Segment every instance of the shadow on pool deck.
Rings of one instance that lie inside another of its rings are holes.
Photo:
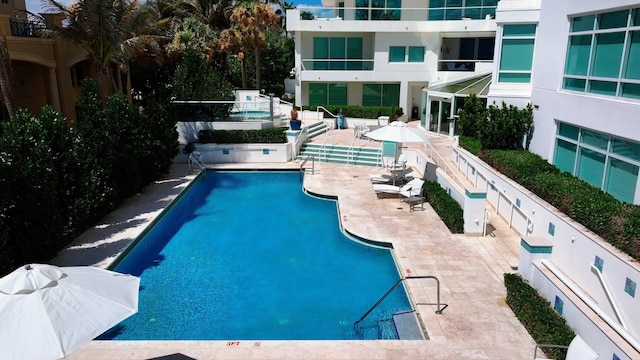
[[[518,263],[519,237],[504,223],[492,217],[493,236],[477,237],[451,234],[430,206],[426,204],[425,211],[410,212],[406,204],[395,198],[377,199],[367,174],[381,171],[371,167],[338,165],[316,162],[316,172],[305,176],[304,187],[312,192],[338,197],[340,219],[345,230],[360,237],[393,244],[396,261],[403,276],[434,275],[441,281],[441,302],[449,305],[442,315],[436,315],[434,305],[421,305],[416,308],[427,330],[430,340],[418,341],[93,341],[70,355],[69,359],[311,359],[530,359],[535,343],[504,302],[505,292],[502,276],[505,272],[513,272],[512,266]],[[135,239],[153,219],[193,178],[185,165],[175,164],[170,174],[147,192],[132,198],[94,227],[83,234],[53,261],[59,265],[93,265],[105,267]],[[432,281],[408,281],[407,286],[415,302],[435,302],[435,288]],[[222,168],[299,168],[299,163],[284,164],[233,164],[215,166]],[[353,129],[346,129],[342,135],[346,139],[352,137]],[[445,141],[438,146],[449,147]]]

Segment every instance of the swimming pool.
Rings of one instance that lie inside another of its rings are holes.
[[[397,338],[390,319],[394,313],[411,309],[405,290],[401,285],[365,319],[356,333],[354,323],[400,278],[390,250],[366,245],[348,238],[340,231],[336,202],[307,195],[301,189],[301,181],[299,172],[224,172],[210,171],[197,178],[180,198],[127,253],[120,258],[112,268],[117,271],[141,276],[139,311],[100,337],[104,339],[127,340],[323,340]]]

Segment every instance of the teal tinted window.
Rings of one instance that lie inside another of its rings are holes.
[[[383,92],[382,97],[380,104],[382,106],[399,106],[399,102],[400,84],[383,84],[382,87]]]
[[[343,61],[336,61],[336,59],[346,59],[345,38],[330,38],[330,57],[332,60],[330,63],[330,70],[344,70],[346,67],[346,63]]]
[[[579,91],[583,92],[585,91],[586,81],[585,79],[581,79],[565,78],[563,82],[563,89],[575,91]]]
[[[601,14],[598,18],[598,29],[607,29],[625,27],[627,26],[627,21],[629,13],[629,10],[623,10],[619,11]]]
[[[389,50],[389,62],[404,62],[405,60],[405,47],[393,46],[391,46]]]
[[[531,70],[534,46],[534,39],[503,39],[502,50],[500,64],[500,70]]]
[[[337,83],[335,84],[328,84],[328,100],[327,104],[332,105],[347,105],[347,83]]]
[[[616,96],[617,88],[617,82],[599,81],[591,80],[589,83],[589,92],[591,93],[610,96]]]
[[[309,105],[323,105],[327,104],[327,83],[309,83]]]
[[[569,40],[569,47],[567,53],[565,68],[565,74],[574,75],[587,75],[592,36],[590,35],[580,35],[578,36],[571,36]]]
[[[595,15],[587,15],[589,16],[576,17],[571,20],[571,26],[570,31],[572,32],[589,31],[594,29],[594,25]]]
[[[362,38],[347,38],[347,59],[353,60],[354,59],[362,59]],[[363,70],[363,61],[347,61],[347,70]]]
[[[633,142],[621,139],[616,138],[612,138],[611,151],[612,152],[618,155],[626,157],[633,160],[640,161],[640,143]]]
[[[595,43],[591,75],[601,77],[618,77],[621,63],[625,34],[624,32],[618,32],[614,33],[609,33],[597,34]]]
[[[409,47],[408,56],[408,61],[411,62],[424,62],[425,47],[421,46],[415,47],[416,46],[411,46]]]
[[[605,191],[622,201],[633,204],[638,177],[638,166],[633,165],[617,159],[610,159],[609,168],[606,175],[606,186]]]
[[[631,26],[640,26],[640,9],[634,9],[633,12],[632,22]]]
[[[627,53],[625,61],[625,68],[623,72],[623,78],[640,80],[640,31],[633,31],[629,33],[629,44],[627,48]]]
[[[327,70],[329,67],[329,61],[319,61],[315,59],[329,59],[329,38],[317,38],[319,37],[313,39],[313,56],[314,60],[313,65],[313,70]]]
[[[598,188],[602,188],[602,184],[605,164],[605,155],[585,148],[581,148],[579,158],[578,172],[577,176],[593,186]]]
[[[608,146],[609,136],[604,134],[588,130],[583,130],[582,135],[581,142],[604,150],[608,150]]]
[[[505,25],[503,29],[503,37],[516,37],[531,36],[535,36],[536,28],[536,24],[520,24],[518,25]]]
[[[564,137],[578,141],[579,132],[579,128],[565,123],[559,123],[558,130],[558,134]]]
[[[379,106],[381,97],[381,84],[363,84],[363,106]]]
[[[499,74],[498,81],[501,82],[522,83],[526,83],[530,82],[531,74],[529,73],[516,73],[500,72]]]
[[[573,174],[575,163],[577,149],[576,145],[557,138],[556,150],[555,148],[554,164],[561,170]]]
[[[640,99],[640,84],[622,84],[622,87],[621,96],[627,98],[636,99]]]

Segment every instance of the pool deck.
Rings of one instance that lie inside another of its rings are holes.
[[[367,174],[385,171],[374,167],[352,166],[315,162],[315,174],[305,174],[304,189],[314,193],[337,196],[342,226],[349,233],[372,240],[391,243],[400,270],[404,276],[436,276],[440,282],[440,301],[449,306],[438,316],[435,305],[418,305],[416,309],[429,336],[429,340],[396,341],[93,341],[77,350],[65,359],[181,359],[388,359],[532,359],[535,343],[505,303],[505,290],[502,279],[505,272],[512,272],[518,261],[520,237],[495,215],[491,219],[490,233],[483,238],[450,233],[429,204],[410,212],[407,204],[394,197],[377,198]],[[94,227],[83,234],[52,262],[64,266],[79,265],[107,266],[187,185],[194,177],[183,164],[175,164],[164,180],[159,181],[148,191],[132,198]],[[435,280],[407,280],[407,286],[415,303],[436,303]],[[239,164],[215,165],[221,169],[246,168],[299,168],[299,162],[285,164]],[[333,141],[351,143],[353,129],[334,131]],[[450,139],[434,138],[430,142],[443,154],[450,146]],[[273,220],[284,224],[289,214],[279,214]]]

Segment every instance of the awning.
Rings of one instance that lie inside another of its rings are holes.
[[[435,92],[439,93],[456,95],[465,97],[473,93],[480,97],[486,97],[489,91],[492,76],[491,74],[487,74],[481,76],[443,85],[437,85],[426,90],[430,93]]]

